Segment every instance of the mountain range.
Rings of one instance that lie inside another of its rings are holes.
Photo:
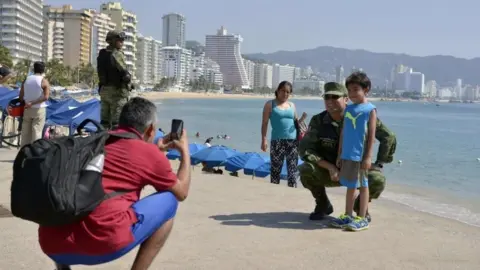
[[[385,85],[385,80],[389,80],[392,68],[398,64],[402,64],[411,68],[415,71],[422,72],[425,76],[425,81],[434,80],[441,86],[448,86],[455,85],[458,78],[461,78],[464,84],[480,85],[480,58],[468,59],[458,58],[451,56],[438,55],[421,57],[404,54],[390,53],[377,53],[364,50],[354,50],[325,46],[321,46],[316,48],[297,51],[279,51],[272,53],[260,53],[246,54],[247,58],[273,63],[294,65],[300,67],[305,67],[310,66],[320,72],[327,72],[335,75],[335,66],[343,65],[347,77],[353,67],[361,68],[369,75],[374,85],[381,86]]]

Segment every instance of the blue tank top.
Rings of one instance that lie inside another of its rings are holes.
[[[274,99],[272,102],[272,110],[270,116],[270,123],[272,128],[271,135],[271,140],[287,139],[292,140],[296,139],[296,130],[294,122],[295,114],[293,104],[289,102],[290,107],[286,109],[282,109],[278,107]]]
[[[376,108],[373,104],[368,102],[369,103],[353,104],[347,105],[344,116],[343,129],[343,138],[341,159],[360,162],[363,158],[364,149],[368,132],[368,124],[371,111]]]

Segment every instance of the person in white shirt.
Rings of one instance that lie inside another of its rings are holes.
[[[34,62],[34,74],[27,77],[23,83],[20,92],[19,97],[25,104],[25,108],[22,125],[21,136],[21,144],[22,146],[33,142],[41,138],[43,129],[45,124],[47,102],[50,92],[50,86],[48,80],[44,78],[45,68],[45,63],[41,62]]]

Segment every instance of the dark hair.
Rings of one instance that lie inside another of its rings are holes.
[[[156,113],[157,109],[154,103],[144,98],[138,97],[134,97],[127,102],[123,107],[120,114],[119,119],[119,125],[122,126],[134,128],[136,130],[141,133],[145,132],[149,126],[156,123]]]
[[[356,84],[360,86],[363,90],[368,92],[371,88],[371,82],[368,76],[363,72],[353,72],[346,80],[345,85],[347,88],[348,90],[348,86],[352,84]]]
[[[45,70],[46,66],[44,62],[38,61],[36,62],[34,62],[33,69],[34,69],[34,73],[37,74],[41,74],[45,72]]]
[[[293,88],[292,84],[288,81],[283,81],[281,82],[280,82],[275,92],[275,97],[278,97],[278,92],[279,90],[284,88],[288,86],[289,88],[290,86],[291,92],[293,92]]]

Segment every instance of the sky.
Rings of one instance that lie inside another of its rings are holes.
[[[480,8],[480,1],[475,0],[320,0],[150,0],[124,0],[120,1],[125,9],[137,14],[139,32],[145,36],[151,36],[160,40],[162,36],[162,15],[172,12],[183,14],[186,18],[186,39],[204,43],[206,34],[215,34],[222,24],[230,33],[239,34],[245,39],[242,45],[242,53],[269,53],[281,50],[291,51],[314,48],[320,46],[329,46],[352,49],[363,49],[375,52],[404,53],[417,56],[438,55],[450,55],[463,58],[480,57],[480,42],[478,12]],[[56,6],[71,4],[75,9],[86,8],[98,9],[103,0],[44,0],[44,4]]]

